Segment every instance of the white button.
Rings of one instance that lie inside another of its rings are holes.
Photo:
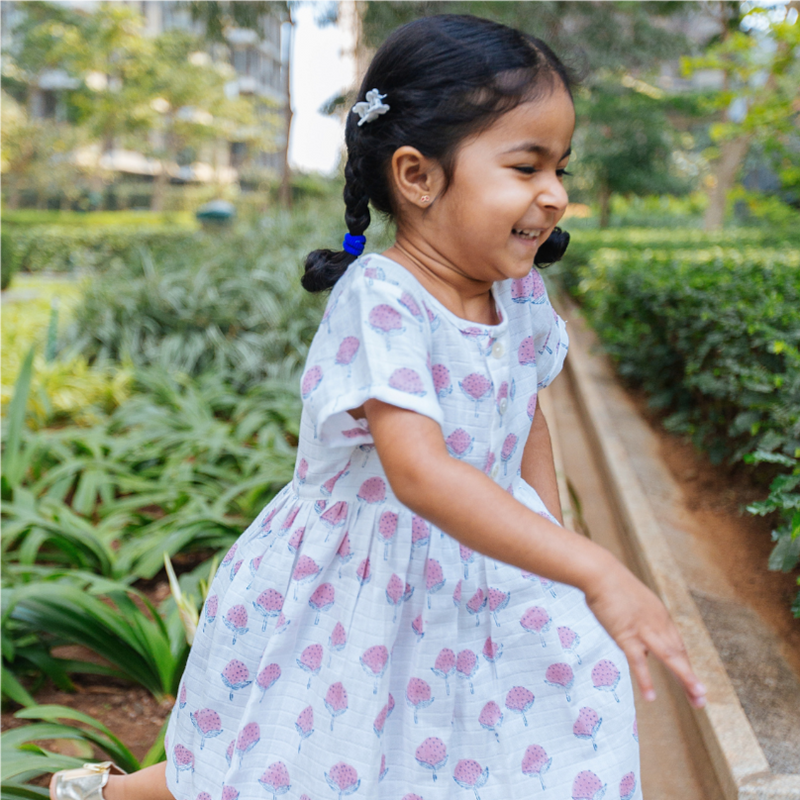
[[[492,479],[496,479],[498,474],[499,474],[499,465],[495,464],[492,469],[491,471],[491,475]]]
[[[506,413],[508,402],[507,398],[503,397],[499,402],[499,411],[502,416]]]
[[[492,354],[495,359],[500,359],[504,354],[504,349],[503,345],[499,340],[494,345],[492,349]]]

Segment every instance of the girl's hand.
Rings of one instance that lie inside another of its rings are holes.
[[[657,596],[614,558],[611,566],[585,590],[586,601],[598,620],[626,654],[631,670],[645,699],[652,702],[656,696],[647,662],[647,654],[652,653],[672,671],[682,685],[691,704],[696,708],[704,708],[706,701],[706,690],[693,671],[682,639],[666,608]]]

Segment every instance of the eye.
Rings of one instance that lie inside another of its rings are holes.
[[[565,169],[559,169],[555,171],[558,177],[570,176],[574,174],[569,172]]]
[[[537,170],[533,166],[527,165],[521,165],[513,167],[515,170],[523,174],[529,175],[534,174]]]

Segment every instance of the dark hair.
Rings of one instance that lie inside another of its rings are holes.
[[[347,115],[345,135],[348,156],[345,168],[345,219],[350,235],[363,235],[370,222],[369,203],[378,211],[391,216],[394,211],[387,170],[395,151],[406,144],[416,148],[425,156],[441,163],[447,183],[451,179],[458,146],[465,138],[488,128],[503,114],[522,103],[552,91],[559,81],[569,93],[574,81],[565,66],[545,43],[534,37],[486,19],[465,15],[438,15],[418,19],[395,30],[378,49],[363,80],[356,100],[364,102],[367,91],[376,88],[385,95],[391,111],[360,127],[355,113]],[[332,287],[356,257],[347,251],[315,250],[307,256],[302,285],[313,293]],[[536,265],[552,264],[563,256],[570,236],[557,227],[536,253]]]

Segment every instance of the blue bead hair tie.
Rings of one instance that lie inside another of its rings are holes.
[[[360,256],[364,250],[366,241],[366,237],[362,235],[351,235],[350,233],[346,233],[343,242],[343,249],[347,252],[355,256]]]

